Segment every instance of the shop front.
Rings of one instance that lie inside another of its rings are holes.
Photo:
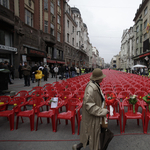
[[[38,49],[34,47],[29,47],[31,46],[24,45],[24,48],[26,52],[26,55],[23,54],[22,57],[22,62],[27,61],[28,61],[28,64],[32,66],[35,64],[41,65],[42,63],[42,65],[47,64],[46,58],[47,56],[46,52]],[[24,58],[25,57],[27,58]]]
[[[7,61],[11,64],[13,65],[14,57],[15,54],[17,54],[17,48],[12,47],[4,45],[0,45],[0,62],[4,62]]]

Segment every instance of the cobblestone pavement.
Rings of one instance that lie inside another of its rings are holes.
[[[52,132],[52,126],[51,122],[47,125],[47,121],[44,117],[42,125],[39,121],[38,131],[30,131],[30,127],[29,120],[28,118],[24,118],[24,123],[22,123],[20,119],[18,129],[14,129],[14,131],[10,131],[8,119],[0,116],[0,150],[55,150],[70,150],[72,149],[72,145],[79,142],[79,135],[77,135],[77,121],[75,127],[76,131],[75,135],[72,135],[70,122],[66,126],[64,120],[61,120],[61,124],[58,124],[57,131],[56,133]],[[142,126],[142,122],[140,120],[140,123],[138,127],[136,120],[129,120],[126,125],[125,132],[124,134],[120,134],[120,130],[119,127],[115,121],[110,120],[109,123],[109,127],[111,130],[115,135],[115,136],[108,146],[108,150],[149,150],[149,145],[150,137],[149,133],[150,129],[148,129],[148,134],[143,134]],[[31,90],[33,86],[37,86],[37,82],[35,83],[31,83],[31,87],[24,87],[24,81],[23,79],[19,80],[17,77],[13,82],[15,83],[10,85],[8,90],[17,92],[21,90]],[[56,79],[54,78],[49,78],[48,81],[43,81],[41,82],[41,86],[42,86],[47,83],[52,83],[56,81]],[[85,150],[89,150],[89,149],[88,145],[85,149]],[[15,118],[15,127],[16,125],[16,116]],[[35,118],[35,126],[36,124],[36,116]],[[11,106],[8,108],[11,109]]]

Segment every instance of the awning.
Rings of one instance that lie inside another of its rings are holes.
[[[65,64],[65,62],[59,61],[56,62],[60,64]]]
[[[52,60],[48,60],[47,58],[47,62],[50,63],[56,63],[56,61]]]

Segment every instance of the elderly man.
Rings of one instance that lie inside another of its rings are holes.
[[[84,95],[82,111],[82,117],[80,135],[80,141],[81,143],[73,145],[72,149],[75,150],[79,150],[83,147],[85,148],[88,143],[89,145],[90,150],[100,150],[100,136],[101,130],[102,120],[105,120],[106,114],[109,112],[105,107],[104,109],[104,103],[105,101],[104,96],[100,88],[99,83],[102,82],[102,81],[105,76],[101,70],[102,69],[96,68],[93,72],[90,78],[90,82],[87,84]]]

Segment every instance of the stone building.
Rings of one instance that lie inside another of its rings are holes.
[[[49,65],[57,63],[60,64],[64,63],[63,53],[64,33],[64,0],[21,0],[23,1],[17,0],[5,0],[0,2],[0,25],[1,23],[0,31],[0,45],[2,45],[0,48],[1,49],[0,55],[0,59],[4,58],[5,59],[9,59],[9,62],[15,66],[16,76],[17,74],[17,70],[20,62],[28,61],[31,66],[35,63],[42,64],[49,64]],[[5,55],[1,54],[3,50],[7,54]]]

